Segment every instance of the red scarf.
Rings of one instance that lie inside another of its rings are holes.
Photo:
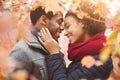
[[[103,43],[106,42],[106,36],[105,38],[104,34],[96,34],[96,35],[92,37],[88,40],[83,42],[73,43],[75,44],[69,44],[68,49],[68,58],[72,61],[81,61],[81,60],[84,56],[91,55],[95,55],[100,53],[100,51],[103,47]]]

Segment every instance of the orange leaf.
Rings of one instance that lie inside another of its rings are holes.
[[[117,12],[117,13],[114,18],[115,23],[117,23],[120,19],[120,12]]]
[[[91,56],[85,56],[81,61],[82,66],[86,66],[88,68],[92,67],[95,63],[95,59]]]
[[[7,80],[7,78],[3,70],[0,68],[0,80]]]
[[[105,24],[107,28],[109,28],[113,27],[114,23],[114,19],[112,18],[106,18],[105,20]]]
[[[98,4],[98,8],[92,13],[97,14],[99,13],[100,16],[104,18],[106,17],[109,11],[109,10],[104,2],[99,2]]]
[[[11,77],[12,77],[12,80],[27,80],[28,76],[28,75],[27,71],[23,70],[19,70],[19,71],[13,73]]]
[[[113,30],[120,32],[120,23],[116,24],[113,28]]]
[[[54,14],[59,11],[64,12],[64,8],[61,6],[59,4],[57,0],[50,0],[52,1],[46,0],[45,5],[45,10],[47,14],[48,11],[52,11],[53,13]]]

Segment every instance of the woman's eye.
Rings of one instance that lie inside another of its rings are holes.
[[[69,25],[65,26],[66,29],[70,28],[69,27]]]

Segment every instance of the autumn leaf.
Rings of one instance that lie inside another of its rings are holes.
[[[115,48],[116,53],[120,56],[120,33],[117,37]]]
[[[114,16],[114,20],[115,22],[113,23],[117,23],[120,19],[120,12],[116,12],[118,13]]]
[[[100,57],[101,61],[105,62],[109,57],[112,51],[113,50],[111,46],[107,46],[103,48],[100,54]]]
[[[7,69],[7,65],[8,57],[7,58],[8,54],[5,48],[4,48],[0,46],[0,52],[1,50],[0,55],[0,69],[4,70],[3,71]]]
[[[58,0],[59,3],[66,4],[70,2],[70,0]],[[74,1],[76,0],[71,0]]]
[[[26,29],[25,31],[24,27],[20,26],[18,26],[17,31],[18,29],[18,33],[17,40],[18,40],[22,38],[26,38]]]
[[[91,56],[85,56],[81,61],[82,66],[86,66],[88,68],[92,67],[95,63],[95,59]]]
[[[7,80],[7,78],[4,71],[0,68],[0,80]]]
[[[115,51],[120,57],[120,44],[117,44],[115,47]]]
[[[113,31],[109,37],[107,39],[107,44],[113,44],[117,38],[119,32],[117,31]]]
[[[12,76],[12,80],[27,80],[28,76],[28,72],[24,70],[19,70],[17,71],[13,73],[12,72],[11,78]]]
[[[98,8],[92,13],[94,14],[98,14],[103,18],[105,18],[109,12],[109,10],[104,2],[99,2],[98,4]]]
[[[105,20],[105,24],[107,28],[109,28],[113,27],[114,23],[114,19],[112,18],[106,18]]]
[[[109,0],[109,2],[112,2],[114,0]]]
[[[113,30],[116,31],[120,32],[120,23],[116,24],[114,27],[113,25]]]
[[[59,11],[64,12],[64,8],[61,6],[59,4],[57,0],[50,0],[52,1],[46,0],[45,5],[45,9],[46,13],[50,11],[54,12],[52,13],[55,14]]]

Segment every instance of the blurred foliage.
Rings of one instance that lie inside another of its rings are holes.
[[[97,7],[93,13],[94,14],[99,14],[100,16],[101,17],[105,19],[106,26],[108,27],[112,27],[113,29],[113,31],[111,35],[107,38],[107,42],[103,44],[106,46],[102,49],[101,54],[101,59],[102,61],[106,61],[109,56],[114,53],[119,56],[120,56],[120,37],[119,33],[120,29],[120,12],[117,12],[115,16],[111,16],[111,13],[107,5],[104,1],[105,0],[0,0],[0,52],[0,79],[5,80],[6,80],[6,76],[4,73],[7,68],[8,70],[8,64],[7,66],[8,61],[10,61],[7,56],[9,52],[16,42],[21,38],[25,38],[27,35],[27,31],[29,27],[29,25],[31,25],[29,17],[29,12],[32,10],[34,10],[40,6],[43,6],[46,12],[51,11],[53,11],[54,15],[57,11],[65,12],[63,11],[69,10],[67,9],[66,8],[66,4],[68,8],[76,13],[79,18],[81,18],[85,16],[92,19],[97,20],[93,18],[92,18],[83,10],[81,10],[80,5],[82,2],[83,1],[87,1],[97,5]],[[96,61],[90,56],[88,56],[82,60],[82,62],[83,66],[87,65],[87,67],[90,67],[95,64],[96,65],[100,65],[103,63],[100,61]],[[16,80],[25,80],[20,78],[25,78],[27,75],[27,73],[23,71],[13,74],[13,78]],[[108,80],[114,80],[114,76],[113,76]],[[111,3],[115,0],[109,0],[110,4]],[[36,80],[33,76],[31,80]],[[90,64],[87,60],[90,60],[91,62]],[[101,21],[99,18],[97,21]],[[20,75],[20,77],[16,78],[16,77]],[[109,15],[112,17],[107,17]],[[86,6],[84,7],[89,7],[87,6]],[[62,42],[63,44],[65,43],[63,42]],[[63,51],[65,52],[64,49]],[[61,43],[60,45],[62,45]],[[2,62],[3,61],[5,62]],[[6,68],[3,68],[4,67]]]

